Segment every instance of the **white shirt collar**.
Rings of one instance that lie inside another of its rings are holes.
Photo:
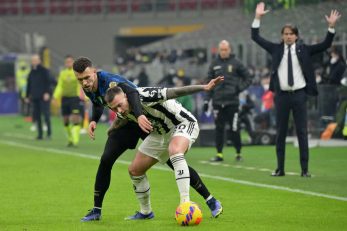
[[[291,50],[295,50],[296,48],[296,43],[291,44],[291,48],[290,46]],[[290,47],[286,44],[284,44],[286,50],[288,50],[288,47]]]

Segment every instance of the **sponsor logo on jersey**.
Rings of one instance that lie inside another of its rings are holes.
[[[111,88],[117,86],[117,83],[115,82],[110,82],[109,84],[109,88]]]

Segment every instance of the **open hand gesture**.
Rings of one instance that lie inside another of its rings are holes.
[[[331,10],[330,16],[325,15],[326,20],[328,23],[329,27],[334,27],[337,21],[341,16],[341,14],[336,10]]]
[[[255,18],[260,19],[261,17],[269,12],[269,10],[265,10],[265,4],[264,2],[260,2],[259,4],[258,2],[255,13]]]
[[[217,85],[221,82],[224,81],[224,76],[218,76],[218,77],[211,80],[208,84],[204,85],[204,89],[205,91],[209,91],[211,90]]]

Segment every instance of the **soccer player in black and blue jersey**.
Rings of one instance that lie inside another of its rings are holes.
[[[76,77],[80,83],[86,95],[91,101],[93,105],[91,122],[89,123],[88,133],[91,138],[95,139],[94,131],[101,116],[104,108],[107,104],[104,99],[107,89],[114,86],[119,86],[127,95],[128,100],[132,110],[137,120],[138,124],[134,122],[128,122],[126,125],[116,129],[109,130],[107,139],[97,172],[94,189],[94,206],[81,221],[101,220],[101,210],[103,201],[105,194],[108,189],[110,184],[111,170],[116,160],[128,149],[134,149],[139,139],[144,139],[153,129],[151,124],[142,111],[141,103],[138,91],[135,89],[136,85],[119,75],[113,74],[103,71],[97,71],[93,66],[91,60],[85,57],[80,57],[74,62],[73,67]],[[193,168],[189,167],[190,177],[190,184],[205,200],[211,211],[213,217],[218,217],[222,211],[221,203],[212,196],[198,174]],[[173,170],[172,163],[168,160],[167,165]]]

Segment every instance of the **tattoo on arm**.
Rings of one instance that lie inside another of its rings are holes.
[[[168,88],[167,91],[167,99],[168,99],[179,98],[177,97],[193,94],[199,92],[204,90],[204,89],[203,85],[193,85],[189,86],[180,87],[172,88]]]

